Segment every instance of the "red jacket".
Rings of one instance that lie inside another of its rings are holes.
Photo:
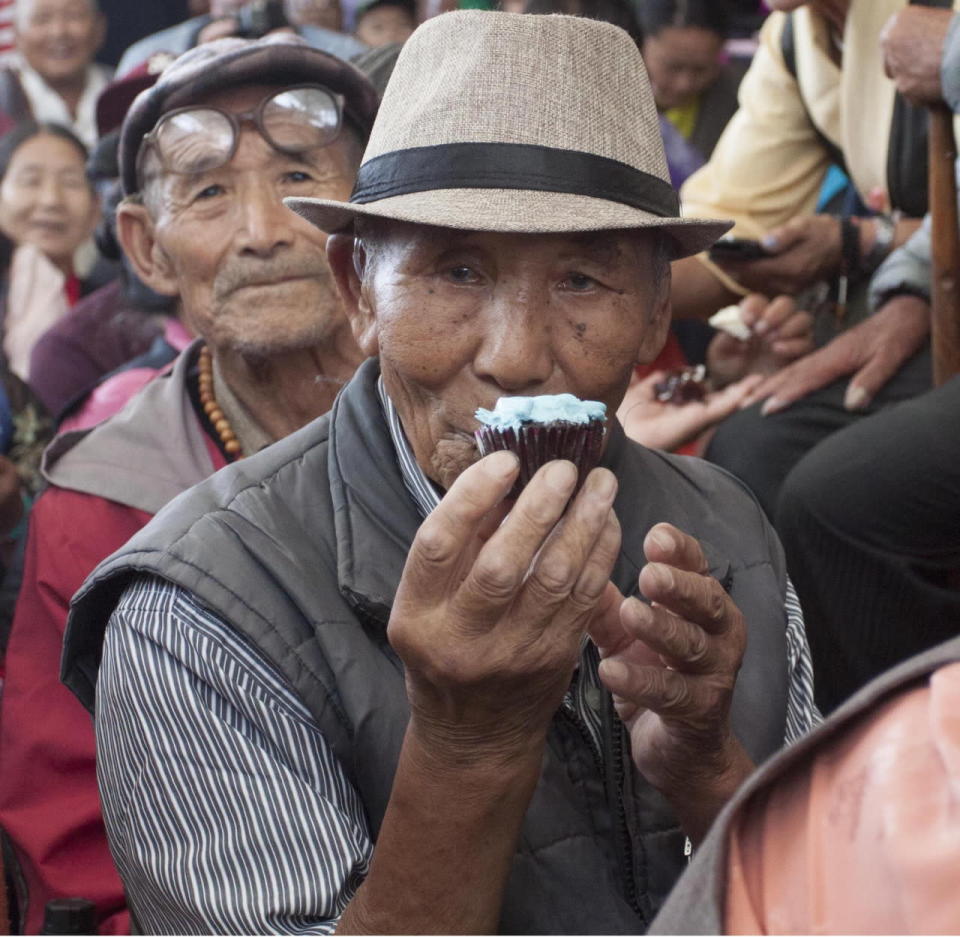
[[[188,485],[191,473],[203,477],[226,463],[186,402],[183,384],[186,367],[182,364],[155,383],[170,382],[163,394],[150,386],[121,412],[148,431],[132,445],[122,420],[111,420],[78,439],[62,456],[62,463],[47,465],[48,475],[55,483],[38,498],[31,517],[23,579],[7,653],[0,724],[0,824],[11,839],[26,888],[24,932],[39,933],[45,904],[54,897],[83,897],[96,902],[100,934],[128,934],[131,928],[122,885],[109,853],[97,792],[93,722],[89,714],[59,680],[61,648],[70,598],[96,566],[146,524],[159,506],[150,504],[150,493]],[[151,459],[161,467],[180,450],[183,459],[165,475],[166,488],[144,473],[142,493],[135,492],[119,470],[109,474],[111,462],[135,466]],[[93,461],[102,459],[107,485],[115,478],[118,497],[141,502],[139,508],[84,490],[84,471],[70,470],[78,462],[89,476],[95,476]],[[206,452],[187,454],[184,440],[205,444]],[[169,444],[166,453],[151,452],[151,445]],[[156,426],[157,437],[151,441],[147,432]],[[63,483],[76,478],[77,489]]]

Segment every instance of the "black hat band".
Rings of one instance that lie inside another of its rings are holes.
[[[350,203],[364,204],[406,194],[442,189],[506,189],[544,191],[586,196],[617,202],[666,218],[679,218],[680,206],[678,194],[668,182],[617,160],[589,153],[535,145],[504,143],[457,143],[412,148],[390,152],[369,160],[360,168]]]

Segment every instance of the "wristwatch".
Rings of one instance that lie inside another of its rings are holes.
[[[886,214],[879,214],[870,219],[874,222],[875,236],[870,250],[862,260],[862,267],[867,272],[874,272],[891,252],[894,243],[896,232],[896,221],[893,216]]]

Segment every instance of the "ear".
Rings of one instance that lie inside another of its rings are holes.
[[[140,280],[160,295],[179,296],[179,285],[170,260],[157,241],[154,223],[144,205],[125,201],[117,208],[117,235],[123,250]]]
[[[328,237],[326,248],[328,263],[333,274],[345,313],[350,322],[357,344],[368,357],[376,356],[379,352],[376,316],[368,298],[369,273],[366,269],[366,258],[362,247],[350,234],[333,234]]]
[[[639,364],[648,364],[654,361],[662,350],[666,342],[672,316],[671,291],[671,266],[667,264],[661,280],[654,293],[648,321],[648,325],[642,337],[637,359]]]

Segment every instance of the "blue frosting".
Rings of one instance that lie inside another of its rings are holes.
[[[521,424],[534,423],[548,423],[561,421],[579,424],[585,424],[593,420],[605,420],[606,404],[595,401],[582,401],[572,394],[561,394],[530,397],[500,397],[492,411],[480,407],[474,415],[481,424],[499,429],[508,428],[518,429]]]

